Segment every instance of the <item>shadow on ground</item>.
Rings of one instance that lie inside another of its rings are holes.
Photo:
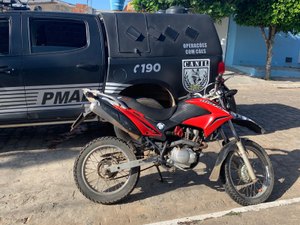
[[[278,131],[287,130],[293,128],[300,127],[300,109],[281,104],[277,104],[263,104],[241,105],[237,105],[238,113],[242,115],[250,118],[256,122],[263,127],[266,131],[266,133],[272,133]],[[244,128],[240,129],[240,125],[235,127],[239,127],[239,131],[241,132],[241,135],[252,135],[256,133]]]
[[[92,122],[94,123],[85,123],[81,125],[72,132],[70,132],[70,124],[62,125],[58,125],[37,127],[15,128],[0,129],[0,152],[20,151],[33,150],[39,150],[44,149],[55,150],[57,147],[70,148],[82,147],[90,141],[96,138],[103,136],[110,136],[115,135],[112,126],[107,123]]]
[[[212,182],[208,180],[218,154],[214,152],[209,152],[204,154],[200,159],[201,162],[206,164],[206,173],[197,174],[197,171],[191,170],[186,172],[177,170],[173,172],[166,171],[162,172],[164,180],[163,184],[159,180],[159,176],[156,171],[149,174],[141,173],[141,177],[136,187],[140,189],[139,193],[131,194],[125,201],[125,203],[146,199],[153,196],[157,196],[178,189],[198,185],[204,185],[216,190],[223,192],[224,190],[220,181],[218,182]],[[277,149],[268,149],[273,152],[270,156],[273,165],[275,176],[275,183],[273,192],[270,198],[270,201],[276,200],[286,193],[294,184],[300,176],[300,149],[288,151]],[[67,149],[63,149],[44,151],[24,151],[20,152],[12,151],[4,153],[8,159],[1,163],[1,168],[22,168],[44,164],[66,159],[74,158],[79,154],[78,150]]]
[[[110,124],[102,123],[84,123],[73,132],[70,132],[70,125],[61,125],[37,127],[31,127],[11,129],[0,129],[0,158],[5,156],[5,160],[0,163],[0,168],[20,168],[32,166],[76,157],[79,153],[79,150],[92,140],[104,136],[113,136],[114,132],[112,127]]]
[[[207,173],[202,175],[197,174],[194,170],[185,172],[183,171],[177,171],[173,173],[167,171],[162,173],[162,174],[166,182],[160,183],[158,173],[154,173],[147,175],[141,173],[141,177],[137,185],[141,191],[138,193],[131,195],[125,203],[146,199],[152,196],[157,196],[176,189],[188,187],[196,185],[204,185],[214,189],[225,193],[221,181],[213,182],[209,181],[209,176],[214,164],[217,154],[210,152],[201,158],[201,162],[205,162],[207,166]],[[299,177],[300,173],[300,149],[289,151],[274,149],[269,149],[275,153],[275,154],[270,155],[274,170],[275,180],[273,191],[268,201],[274,201],[278,199],[282,196],[292,187]]]
[[[294,184],[298,179],[300,176],[300,149],[297,149],[292,151],[288,151],[279,149],[267,149],[275,153],[274,155],[273,153],[269,155],[273,166],[275,176],[275,180],[274,189],[272,194],[270,200],[276,200],[285,194]]]

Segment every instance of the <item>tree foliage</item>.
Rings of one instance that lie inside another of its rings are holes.
[[[276,24],[274,25],[276,26],[278,31],[289,32],[291,32],[295,34],[300,32],[300,0],[276,0],[272,5],[272,10],[273,8],[272,15],[272,24]]]
[[[276,26],[277,31],[290,32],[300,32],[300,0],[132,0],[133,5],[137,11],[150,12],[155,12],[160,9],[164,10],[175,5],[180,5],[187,8],[196,13],[202,13],[210,15],[216,20],[217,20],[230,15],[235,15],[236,22],[241,25],[262,27]]]
[[[226,16],[233,15],[236,22],[240,25],[259,27],[261,31],[267,47],[266,68],[266,79],[270,79],[272,55],[272,50],[276,33],[281,32],[285,32],[300,33],[300,0],[133,0],[132,2],[136,10],[139,11],[154,12],[160,9],[165,9],[175,5],[180,5],[190,9],[191,12],[208,14],[215,20],[219,20]]]
[[[132,3],[137,11],[151,12],[155,12],[160,9],[164,10],[172,6],[179,5],[189,9],[192,12],[197,13],[201,13],[210,15],[213,19],[218,20],[222,19],[222,18],[230,15],[234,12],[234,8],[232,2],[227,0],[133,0]]]
[[[239,0],[235,0],[235,21],[241,25],[263,27],[276,27],[276,33],[281,31],[286,32],[300,32],[300,0]]]

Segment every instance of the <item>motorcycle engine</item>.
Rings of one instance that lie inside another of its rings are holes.
[[[176,165],[182,168],[190,168],[192,164],[197,162],[198,158],[197,153],[196,153],[190,148],[186,146],[185,146],[181,148],[176,146],[170,152],[169,160],[171,163],[172,164]]]

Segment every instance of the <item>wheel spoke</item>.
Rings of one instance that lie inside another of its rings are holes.
[[[262,202],[266,200],[271,193],[274,183],[274,176],[272,166],[272,164],[270,164],[270,160],[264,150],[255,143],[249,140],[244,142],[244,146],[246,151],[247,156],[252,167],[255,175],[257,179],[253,182],[242,158],[237,152],[233,152],[229,153],[224,165],[225,184],[224,185],[225,190],[231,198],[240,204],[245,205],[257,204]]]
[[[100,177],[98,177],[95,187],[96,190],[98,190],[98,188]]]
[[[108,147],[102,148],[97,149],[92,153],[90,155],[87,159],[85,164],[85,168],[84,175],[87,183],[97,191],[106,193],[107,192],[111,192],[116,191],[122,187],[130,177],[130,171],[120,171],[117,173],[111,173],[107,172],[105,168],[114,164],[118,164],[129,161],[128,160],[127,156],[119,149],[112,147]]]
[[[229,161],[230,165],[229,166],[230,175],[230,179],[236,190],[241,196],[249,197],[252,198],[259,194],[263,190],[262,187],[267,186],[265,183],[267,172],[266,174],[264,163],[260,157],[252,148],[246,149],[248,158],[257,178],[258,178],[256,182],[251,182],[248,171],[245,167],[245,165],[243,161],[239,155],[235,153],[231,155],[231,159]]]
[[[96,160],[94,161],[91,160],[92,162],[99,163],[99,160],[95,157],[94,152],[91,156]]]

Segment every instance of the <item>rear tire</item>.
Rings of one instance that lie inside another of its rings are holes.
[[[105,204],[110,204],[118,202],[122,200],[132,192],[139,178],[140,171],[140,167],[138,167],[113,173],[109,172],[105,168],[114,164],[118,164],[134,160],[136,160],[136,156],[134,154],[132,148],[123,141],[115,137],[102,137],[94,140],[85,146],[75,161],[73,172],[76,185],[82,194],[87,198],[94,202]]]
[[[246,153],[253,168],[258,181],[252,184],[252,182],[242,158],[238,155],[237,151],[230,152],[227,157],[224,163],[223,169],[224,179],[224,186],[225,190],[230,197],[235,201],[240,204],[245,206],[250,205],[258,204],[263,202],[267,200],[271,193],[273,189],[274,183],[274,174],[272,165],[270,160],[265,150],[255,142],[249,140],[245,140],[244,144],[246,151]]]

